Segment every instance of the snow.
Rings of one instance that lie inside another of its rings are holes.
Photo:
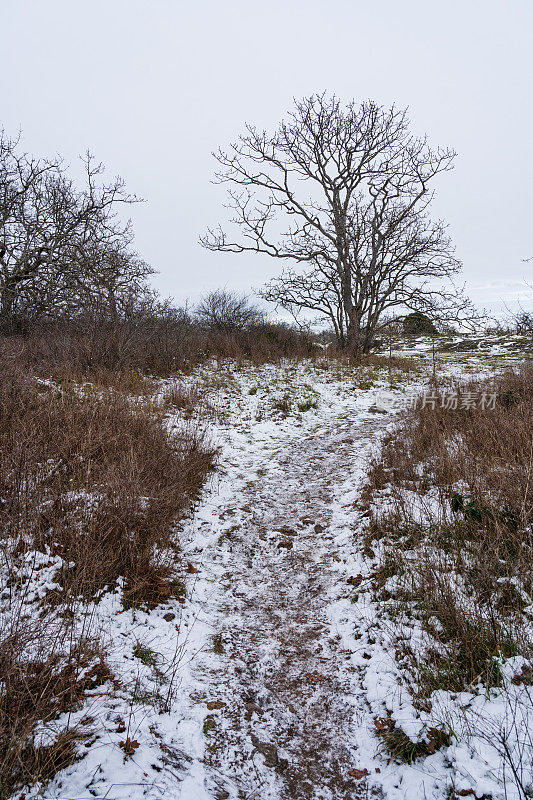
[[[502,665],[507,677],[503,691],[486,694],[480,686],[461,694],[435,693],[429,713],[415,708],[404,666],[395,659],[395,644],[404,634],[424,643],[424,632],[386,622],[366,580],[377,564],[363,549],[365,522],[357,505],[370,457],[390,424],[405,387],[390,389],[385,376],[366,389],[351,369],[333,364],[326,368],[306,362],[256,367],[216,362],[181,381],[209,392],[209,403],[216,413],[201,421],[220,450],[218,468],[193,512],[176,530],[186,562],[199,571],[188,576],[186,603],[174,599],[152,610],[123,610],[121,582],[86,609],[95,626],[104,629],[109,666],[122,684],[98,686],[80,709],[55,721],[58,730],[92,717],[90,746],[79,745],[81,759],[57,775],[47,787],[27,787],[27,798],[165,798],[169,800],[210,800],[249,797],[276,800],[287,797],[332,800],[356,797],[365,786],[389,800],[442,799],[453,789],[501,800],[521,797],[494,741],[483,733],[510,726],[509,709],[514,708],[522,727],[532,722],[526,687],[510,682],[521,666],[520,658]],[[390,716],[413,742],[426,738],[428,729],[447,719],[456,734],[449,746],[410,764],[391,762],[376,733],[375,719]],[[29,612],[52,582],[61,560],[35,553],[40,569],[32,568],[32,588],[25,597]],[[422,516],[435,498],[413,494],[411,501]],[[156,664],[143,663],[134,653],[136,644],[151,649]],[[169,415],[170,429],[191,423],[177,412]],[[139,744],[130,757],[119,744],[128,737]],[[347,579],[360,575],[364,578],[355,593]],[[363,780],[348,775],[353,770],[368,770]],[[510,746],[518,747],[522,740],[514,729]],[[377,400],[386,414],[369,412]]]

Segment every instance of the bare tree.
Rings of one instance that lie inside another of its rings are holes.
[[[200,302],[196,311],[197,318],[201,324],[210,329],[222,332],[228,332],[236,330],[243,330],[261,321],[263,317],[261,310],[254,305],[246,295],[223,289],[217,289],[204,296]]]
[[[494,318],[492,329],[495,333],[501,334],[506,333],[517,333],[523,335],[533,335],[533,311],[523,305],[524,300],[530,307],[533,300],[533,285],[527,282],[523,282],[523,290],[517,298],[517,308],[512,308],[506,303],[503,304],[506,311],[505,320]],[[532,259],[525,259],[526,263]]]
[[[132,238],[130,224],[118,222],[116,211],[118,205],[136,202],[137,198],[126,193],[123,182],[119,177],[107,184],[100,180],[104,169],[88,154],[84,157],[85,185],[80,191],[67,176],[60,160],[37,159],[19,151],[19,141],[10,139],[2,132],[0,136],[0,325],[8,330],[16,313],[44,314],[63,313],[97,296],[101,299],[108,292],[110,302],[117,301],[117,286],[123,286],[131,276],[130,288],[150,271],[127,251]]]
[[[154,274],[154,270],[126,246],[115,243],[110,247],[98,247],[94,250],[88,250],[82,258],[79,272],[74,272],[67,286],[65,301],[68,315],[71,316],[78,309],[88,309],[101,318],[116,322],[120,319],[133,317],[137,311],[141,311],[147,306],[152,308],[157,294],[148,284],[149,277]]]
[[[526,311],[522,310],[516,314],[514,320],[516,329],[518,333],[525,334],[533,334],[533,313]]]
[[[241,236],[232,239],[220,226],[200,239],[207,249],[229,252],[254,252],[285,260],[293,265],[266,286],[261,295],[289,310],[297,317],[302,310],[317,312],[332,322],[338,341],[356,356],[367,351],[385,313],[419,311],[446,322],[472,307],[450,281],[461,270],[443,222],[430,220],[428,210],[434,195],[432,185],[437,175],[451,169],[455,153],[447,149],[432,150],[425,139],[411,135],[405,110],[387,109],[370,102],[342,107],[338,98],[314,95],[303,100],[272,135],[251,126],[226,152],[220,150],[214,155],[223,169],[215,175],[219,183],[229,183],[229,207]]]

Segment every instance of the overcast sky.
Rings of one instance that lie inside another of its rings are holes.
[[[266,0],[262,3],[245,0],[143,0],[1,0],[1,125],[11,134],[22,128],[25,148],[39,155],[61,154],[71,163],[88,148],[147,202],[133,209],[137,251],[160,272],[155,282],[162,294],[195,301],[204,290],[222,285],[244,290],[260,285],[279,270],[276,261],[246,254],[230,256],[202,250],[197,235],[220,218],[223,189],[210,184],[215,164],[210,151],[238,136],[246,121],[272,129],[292,106],[292,98],[326,90],[343,98],[409,106],[414,132],[428,134],[431,144],[454,147],[458,153],[456,169],[441,179],[434,213],[448,221],[470,294],[478,304],[497,306],[500,301],[513,303],[527,279],[533,283],[533,264],[522,261],[533,254],[532,64],[533,0],[380,0]]]

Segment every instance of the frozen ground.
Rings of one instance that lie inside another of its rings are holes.
[[[491,745],[460,733],[449,746],[408,765],[389,760],[376,733],[376,720],[389,714],[418,742],[433,723],[429,714],[416,710],[403,684],[402,667],[395,659],[394,640],[400,634],[383,621],[370,591],[353,589],[371,574],[376,564],[363,551],[364,521],[357,503],[370,455],[392,417],[369,410],[386,381],[368,381],[339,366],[325,370],[304,363],[299,366],[212,369],[202,374],[219,414],[208,422],[210,434],[220,447],[219,468],[190,517],[177,531],[187,569],[187,598],[184,605],[174,600],[151,611],[123,610],[120,587],[106,595],[92,612],[105,622],[110,667],[121,677],[122,686],[101,686],[84,708],[71,717],[71,723],[82,722],[92,732],[79,762],[59,773],[46,788],[35,787],[26,795],[50,798],[167,798],[171,800],[304,800],[341,800],[376,796],[393,800],[463,796],[519,798],[509,781],[506,796],[501,763]],[[492,702],[495,720],[504,709],[497,697],[479,698],[473,690],[469,698],[440,698],[449,715],[458,714],[461,700],[483,714]],[[395,394],[407,389],[395,380]],[[183,424],[177,414],[169,423]]]

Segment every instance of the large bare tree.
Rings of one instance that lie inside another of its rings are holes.
[[[431,149],[425,139],[411,135],[405,110],[381,107],[372,102],[342,106],[338,98],[317,94],[296,103],[295,109],[272,135],[251,126],[228,150],[214,153],[221,167],[215,180],[228,185],[228,206],[232,211],[231,225],[239,232],[234,238],[220,226],[201,238],[202,245],[215,251],[260,253],[289,262],[290,266],[260,292],[264,298],[290,310],[296,316],[302,311],[315,311],[331,320],[339,342],[357,356],[367,351],[384,318],[417,310],[441,319],[454,319],[470,305],[451,281],[461,268],[442,221],[431,221],[428,210],[434,196],[433,179],[452,168],[455,153],[447,149]]]
[[[135,287],[139,288],[151,270],[129,251],[132,236],[129,222],[122,223],[117,216],[117,206],[134,202],[138,199],[127,193],[122,180],[117,178],[108,183],[102,180],[103,166],[94,162],[89,154],[84,158],[85,182],[80,190],[68,176],[59,160],[38,159],[20,151],[18,140],[12,140],[2,132],[0,136],[0,325],[4,330],[10,328],[17,313],[33,316],[52,316],[56,314],[70,314],[103,306],[105,300],[111,314],[116,313],[122,299],[130,297]]]

